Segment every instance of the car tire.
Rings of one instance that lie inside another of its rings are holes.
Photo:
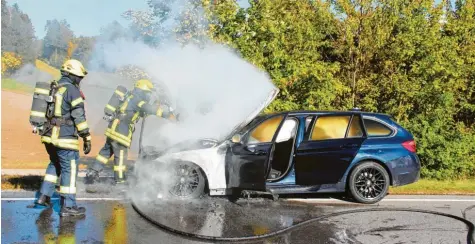
[[[356,166],[352,171],[348,179],[348,188],[350,196],[359,203],[370,204],[376,203],[383,199],[387,194],[389,188],[390,182],[389,174],[385,168],[379,164],[375,162],[370,161],[366,161]]]
[[[185,199],[190,199],[201,198],[205,194],[206,184],[206,179],[204,174],[201,168],[195,164],[188,162],[175,162],[171,168],[172,172],[175,173],[170,187],[169,192],[174,198]]]

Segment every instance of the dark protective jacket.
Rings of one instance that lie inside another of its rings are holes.
[[[76,85],[74,85],[71,79],[65,76],[63,76],[58,82],[58,89],[55,96],[54,116],[52,121],[47,122],[52,125],[47,127],[45,132],[40,139],[44,143],[49,143],[63,149],[79,150],[79,146],[78,135],[82,137],[90,137],[89,132],[89,128],[86,119],[84,107],[84,99],[80,90]],[[57,121],[61,120],[66,121],[63,123]]]
[[[131,94],[126,97],[124,102],[118,107],[117,115],[109,124],[105,134],[109,138],[129,148],[132,140],[132,135],[134,131],[136,122],[142,117],[146,115],[154,115],[166,118],[172,118],[173,114],[170,110],[168,106],[159,104],[148,104],[148,100],[145,94],[140,89],[134,89]]]

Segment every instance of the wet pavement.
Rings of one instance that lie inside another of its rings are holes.
[[[430,210],[462,216],[464,209],[466,218],[475,223],[475,211],[473,197],[468,197],[458,201],[417,200],[385,201],[375,205],[363,205],[337,200],[325,201],[329,198],[318,199],[314,202],[303,202],[290,199],[282,199],[274,201],[264,198],[241,199],[236,202],[231,202],[224,198],[205,198],[198,201],[165,201],[161,200],[145,201],[133,200],[137,209],[153,221],[179,231],[211,237],[239,238],[266,234],[285,229],[316,217],[347,210],[369,208],[409,208]],[[26,208],[33,201],[22,197],[32,197],[32,193],[2,193],[2,243],[208,243],[210,242],[177,235],[157,227],[141,216],[133,209],[131,200],[121,199],[117,196],[103,195],[92,197],[79,196],[78,204],[87,208],[86,217],[82,219],[59,218],[59,202],[55,199],[53,209],[38,209]],[[389,212],[371,212],[353,213],[331,217],[300,226],[273,237],[244,243],[404,243],[467,243],[467,226],[462,222],[442,216],[420,213],[387,211]],[[386,197],[390,200],[395,198]]]

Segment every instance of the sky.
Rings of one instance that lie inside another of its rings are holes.
[[[124,26],[128,25],[128,21],[121,17],[122,13],[130,9],[147,10],[146,0],[58,0],[7,0],[7,4],[11,6],[16,2],[22,11],[29,15],[35,29],[37,38],[43,38],[45,34],[44,28],[46,24],[47,20],[57,19],[59,20],[66,19],[70,25],[76,36],[84,35],[85,36],[90,36],[99,34],[100,28],[116,20]]]
[[[147,0],[58,0],[6,0],[8,5],[18,4],[21,10],[29,16],[35,29],[36,36],[41,39],[45,36],[45,32],[44,28],[48,20],[58,19],[59,20],[66,19],[70,25],[76,36],[89,36],[98,35],[101,27],[105,26],[115,20],[116,20],[125,27],[128,25],[128,21],[121,17],[122,13],[130,9],[141,10],[148,10]],[[241,6],[249,5],[248,1],[244,0],[238,0]]]

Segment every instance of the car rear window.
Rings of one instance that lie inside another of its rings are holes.
[[[314,125],[312,132],[310,136],[310,140],[319,140],[336,139],[340,139],[345,138],[345,136],[351,116],[345,116],[328,116],[318,117]]]
[[[364,118],[364,122],[368,136],[371,137],[388,136],[392,134],[392,130],[390,128],[383,124],[374,120],[370,119]]]

